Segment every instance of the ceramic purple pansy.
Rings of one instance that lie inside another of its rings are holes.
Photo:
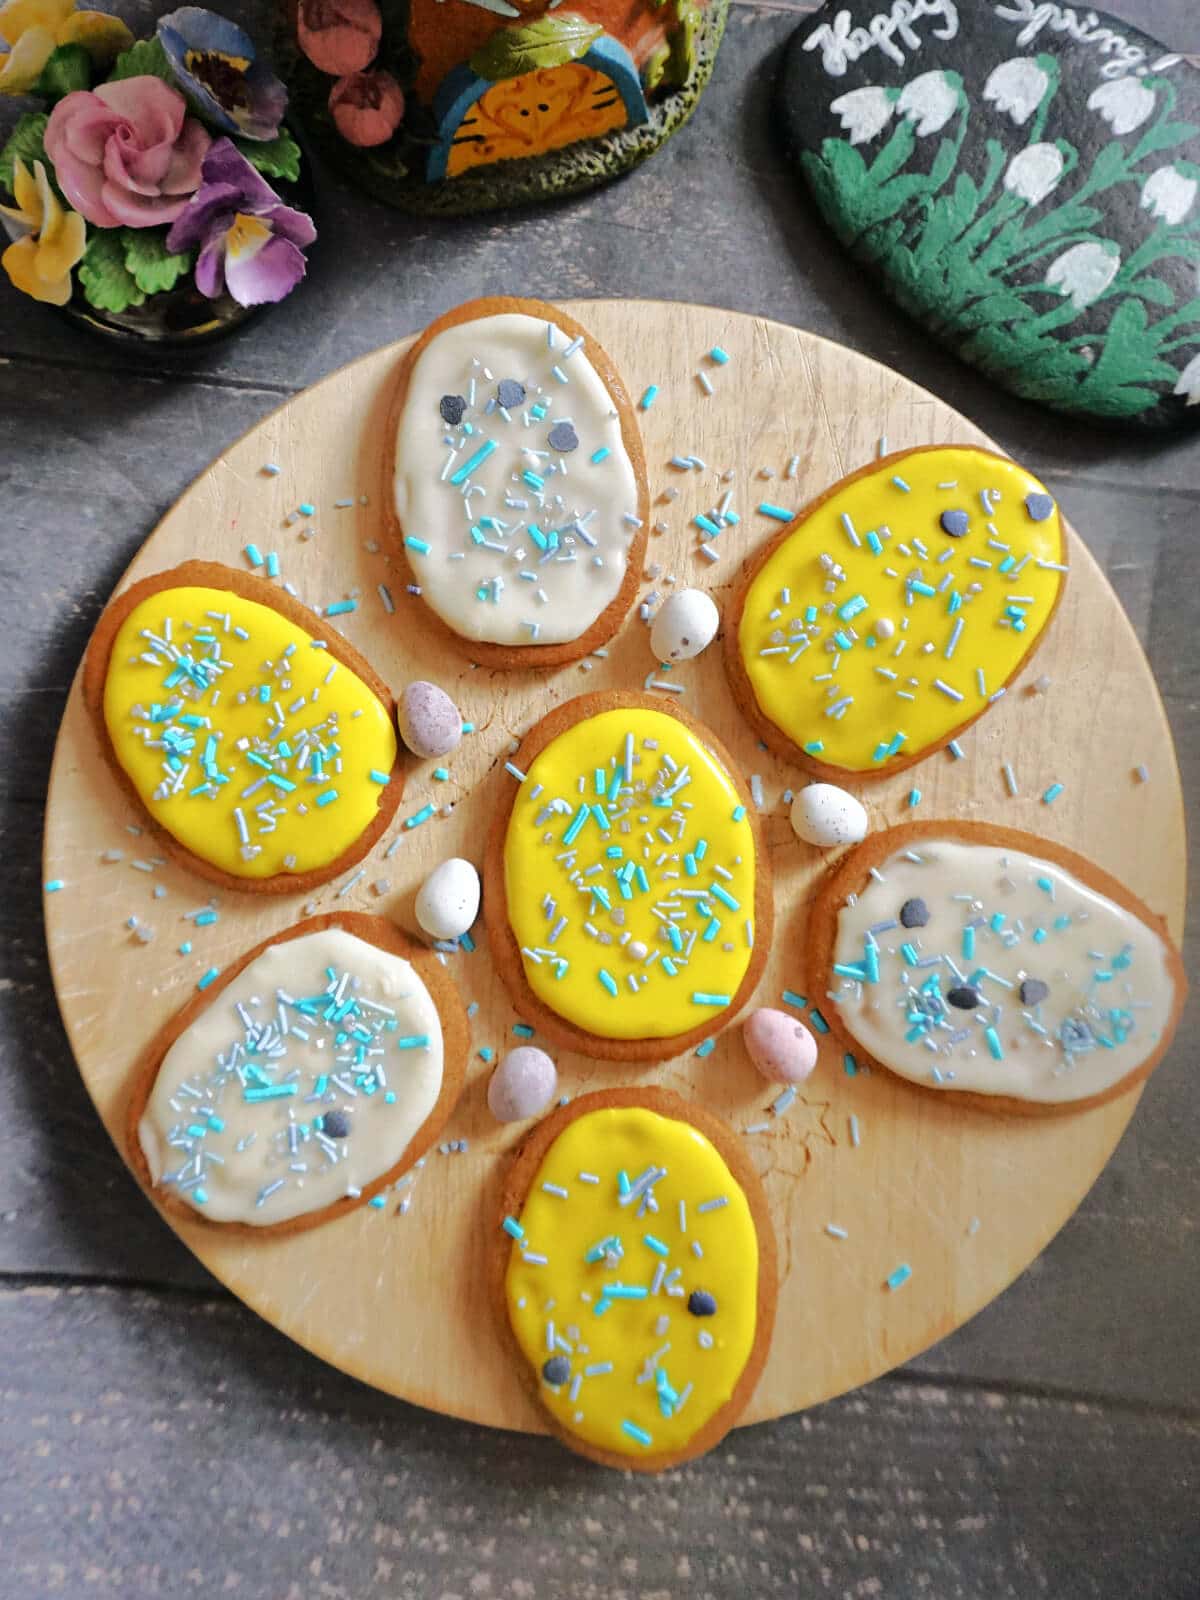
[[[202,185],[169,231],[166,248],[177,254],[199,248],[194,277],[200,292],[215,300],[225,289],[242,306],[277,302],[285,297],[306,274],[304,250],[316,238],[316,230],[307,214],[288,207],[227,138],[214,141],[202,165]]]

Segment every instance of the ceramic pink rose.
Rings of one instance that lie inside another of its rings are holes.
[[[66,95],[52,110],[43,140],[59,185],[74,209],[96,227],[151,227],[173,222],[201,182],[201,165],[212,139],[199,122],[187,116],[184,96],[155,76],[138,76]]]

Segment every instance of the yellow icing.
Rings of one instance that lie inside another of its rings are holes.
[[[1039,481],[1016,464],[967,447],[893,454],[874,471],[838,489],[781,544],[748,587],[739,630],[740,654],[760,709],[788,738],[824,763],[853,772],[876,771],[895,755],[906,756],[944,741],[954,729],[980,712],[1018,669],[1047,623],[1065,575],[1053,567],[1064,562],[1064,535],[1056,506],[1045,521],[1035,521],[1025,506],[1026,495],[1047,493]],[[950,537],[939,524],[943,511],[967,511],[970,526],[964,537]],[[885,640],[875,632],[880,619],[891,621],[896,632]],[[1023,632],[1011,626],[1010,605],[1027,619]],[[909,587],[913,580],[937,591],[933,596]],[[983,495],[999,490],[988,515]],[[851,641],[849,650],[832,637],[838,630]],[[881,553],[873,552],[868,530],[880,541]],[[954,594],[962,597],[956,612],[949,611]]]
[[[539,1374],[551,1353],[568,1357],[572,1379],[556,1387],[540,1381],[541,1400],[563,1426],[594,1447],[627,1455],[671,1453],[683,1449],[729,1399],[753,1351],[756,1325],[759,1250],[755,1223],[748,1201],[717,1149],[692,1125],[639,1108],[605,1108],[576,1117],[548,1149],[517,1220],[524,1236],[514,1241],[506,1277],[507,1312],[521,1350]],[[667,1170],[653,1185],[656,1213],[636,1199],[620,1204],[620,1172],[636,1190],[639,1177],[653,1166]],[[715,1314],[697,1317],[688,1310],[689,1296],[700,1289],[716,1300]],[[653,1288],[642,1299],[603,1298],[606,1284]],[[621,1258],[585,1259],[599,1241],[619,1239]],[[679,1401],[659,1397],[660,1370]],[[626,1420],[651,1438],[649,1445],[622,1428]],[[723,1196],[728,1203],[702,1213],[700,1205]],[[614,1370],[589,1376],[586,1369],[609,1362]],[[566,1199],[543,1188],[547,1183],[567,1191]],[[667,1248],[665,1255],[645,1242],[646,1235]],[[581,1171],[600,1179],[593,1185],[579,1179]],[[701,1333],[711,1336],[711,1348],[701,1344]],[[572,1399],[572,1380],[583,1377]]]
[[[513,806],[503,850],[507,913],[522,952],[526,980],[541,1001],[573,1024],[605,1038],[671,1037],[706,1023],[729,1005],[748,969],[752,951],[756,867],[753,834],[734,783],[715,755],[676,718],[650,709],[622,709],[582,719],[559,734],[531,763]],[[633,788],[623,782],[627,735],[632,737]],[[591,809],[579,828],[581,809],[598,805],[608,829]],[[682,951],[674,948],[667,925],[676,924]],[[626,897],[618,881],[633,863]],[[596,792],[596,769],[602,771],[606,794]],[[629,951],[640,943],[647,948],[636,960]],[[617,779],[623,780],[615,799],[608,798]]]
[[[305,631],[268,607],[214,588],[182,587],[160,590],[136,606],[116,634],[105,685],[104,714],[114,753],[152,815],[190,852],[231,874],[256,879],[325,867],[354,843],[376,815],[383,787],[369,773],[390,774],[396,755],[396,738],[387,708],[349,668],[333,660]],[[172,751],[151,744],[165,737],[174,743],[183,778],[167,764]],[[191,678],[176,662],[197,662]],[[332,790],[337,798],[318,806],[318,798]],[[310,758],[323,750],[319,775]],[[184,722],[183,717],[205,719],[201,728]],[[215,760],[205,767],[211,736]],[[246,826],[246,843],[239,830],[238,814]],[[222,668],[208,681],[214,659]],[[269,801],[272,817],[260,810]]]

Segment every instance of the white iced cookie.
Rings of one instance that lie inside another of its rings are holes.
[[[512,649],[563,644],[585,634],[620,594],[642,516],[639,474],[624,441],[620,404],[588,356],[582,335],[569,336],[554,322],[537,315],[508,312],[437,325],[411,364],[395,444],[394,495],[405,551],[424,600],[459,636]]]
[[[818,969],[827,973],[827,1015],[876,1061],[901,1076],[933,1089],[1020,1101],[1045,1108],[1093,1102],[1144,1076],[1166,1049],[1182,1004],[1185,982],[1178,957],[1149,913],[1113,881],[1080,860],[1078,872],[1054,859],[1052,843],[1029,838],[1030,850],[988,840],[989,828],[935,824],[897,829],[894,845],[883,834],[842,862],[815,904],[809,937]]]
[[[866,810],[854,796],[834,785],[819,783],[805,786],[795,794],[790,811],[790,820],[794,831],[801,840],[818,847],[827,849],[861,842],[866,836],[869,824]]]
[[[436,1004],[411,963],[339,928],[329,927],[270,947],[257,956],[177,1038],[166,1052],[136,1129],[151,1180],[213,1221],[269,1226],[314,1212],[366,1187],[397,1164],[439,1100],[444,1072],[443,1029]]]

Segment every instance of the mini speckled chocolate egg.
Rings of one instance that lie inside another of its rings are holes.
[[[792,828],[801,840],[821,848],[830,848],[862,842],[868,831],[868,817],[865,808],[854,796],[834,785],[818,783],[803,787],[793,798],[790,814]]]
[[[796,1084],[805,1081],[814,1069],[817,1059],[817,1043],[811,1031],[793,1015],[773,1008],[760,1008],[752,1013],[744,1024],[743,1035],[747,1050],[754,1064],[763,1077],[773,1082]]]
[[[403,692],[397,710],[397,718],[400,735],[408,749],[420,757],[435,758],[449,754],[458,747],[462,737],[462,718],[455,704],[443,690],[433,683],[419,680],[408,685]]]
[[[441,862],[425,879],[416,895],[415,914],[419,925],[431,938],[445,940],[456,939],[469,930],[478,915],[481,893],[479,876],[472,863],[462,858],[453,857]]]
[[[546,1052],[534,1046],[524,1045],[513,1049],[502,1058],[488,1085],[487,1097],[489,1108],[498,1121],[507,1123],[524,1120],[540,1114],[557,1092],[557,1075],[554,1061]]]
[[[673,595],[664,603],[655,617],[651,629],[651,646],[657,658],[663,662],[688,660],[697,656],[713,641],[719,625],[719,612],[711,597],[702,590],[685,589]]]

